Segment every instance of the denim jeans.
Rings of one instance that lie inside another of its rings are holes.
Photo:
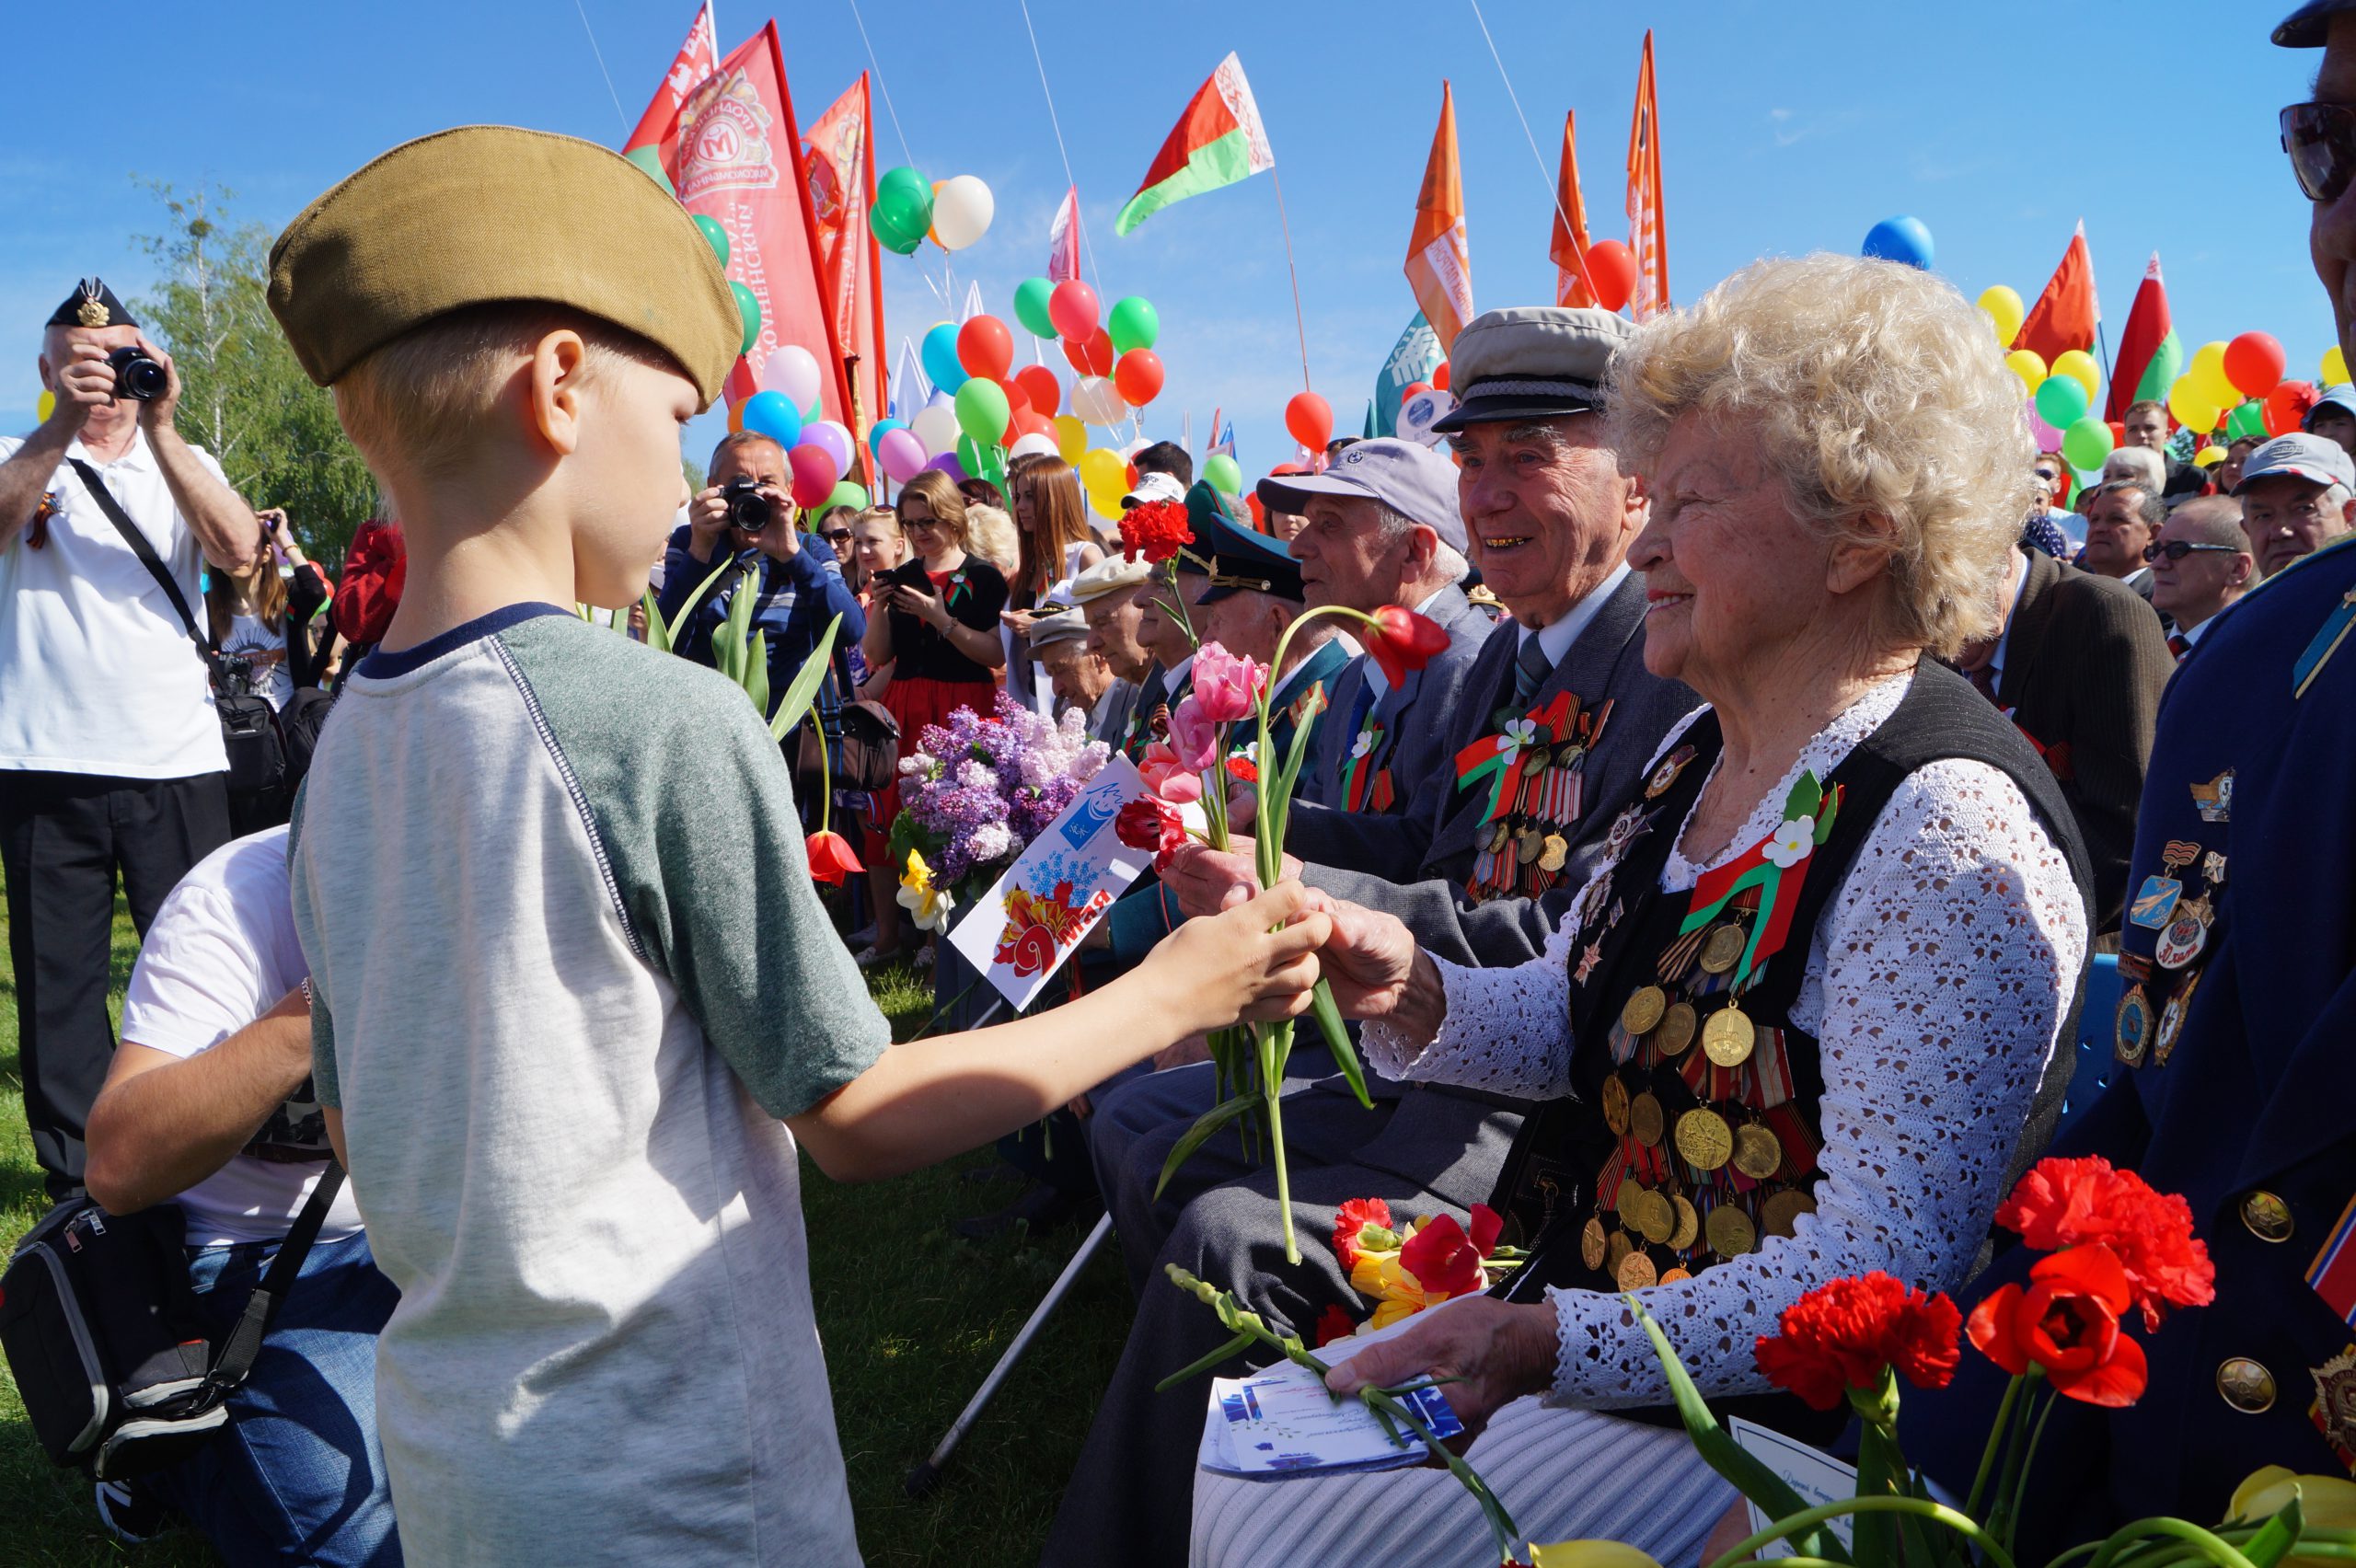
[[[245,1385],[230,1401],[230,1424],[186,1463],[147,1479],[156,1497],[185,1513],[231,1566],[311,1563],[390,1568],[402,1562],[375,1425],[375,1343],[398,1297],[395,1286],[376,1269],[364,1233],[314,1245],[281,1307]],[[191,1250],[191,1275],[216,1343],[228,1332],[276,1251],[275,1243],[247,1243]]]

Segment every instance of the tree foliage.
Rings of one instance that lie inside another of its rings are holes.
[[[230,483],[255,507],[283,506],[305,550],[334,575],[355,529],[374,513],[377,493],[373,478],[338,423],[329,396],[308,380],[266,306],[268,229],[232,219],[233,191],[202,183],[184,194],[167,183],[147,181],[167,217],[163,232],[136,239],[159,265],[158,282],[133,308],[147,331],[172,355],[184,386],[177,421],[184,436],[218,458]]]

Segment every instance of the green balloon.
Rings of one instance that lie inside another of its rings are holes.
[[[919,227],[912,232],[903,230],[887,222],[881,208],[871,208],[869,218],[871,232],[884,248],[899,255],[913,255],[925,238],[925,228]]]
[[[838,482],[826,502],[818,510],[821,514],[838,506],[848,506],[857,510],[865,510],[869,504],[868,491],[856,481],[845,479]]]
[[[2263,439],[2266,433],[2262,406],[2255,400],[2244,403],[2233,410],[2226,422],[2228,435],[2236,439],[2246,437]]]
[[[933,199],[930,181],[917,169],[905,166],[886,171],[879,179],[870,225],[879,240],[900,254],[910,254],[924,238],[931,224]]]
[[[740,353],[747,353],[759,339],[763,318],[759,302],[751,290],[742,282],[731,282],[729,286],[736,301],[742,325]]]
[[[2050,426],[2065,431],[2087,415],[2090,400],[2085,385],[2073,376],[2058,375],[2048,376],[2036,391],[2035,403],[2038,414]]]
[[[667,193],[676,197],[675,187],[662,166],[658,149],[652,146],[637,148],[625,155],[628,159],[650,176]]]
[[[1054,340],[1058,335],[1048,306],[1055,285],[1045,277],[1034,277],[1025,280],[1017,286],[1014,294],[1014,311],[1022,326],[1034,336]]]
[[[1242,491],[1242,476],[1240,466],[1232,456],[1220,453],[1208,457],[1204,467],[1204,478],[1216,489],[1231,495],[1240,495]]]
[[[1114,305],[1107,319],[1107,328],[1115,354],[1125,353],[1133,349],[1151,349],[1157,340],[1159,330],[1158,314],[1150,302],[1141,296],[1126,296]]]
[[[2087,415],[2074,421],[2064,430],[2062,437],[2062,455],[2073,468],[2081,472],[2098,471],[2114,445],[2114,436],[2108,424],[2098,418]]]
[[[981,376],[971,377],[957,389],[954,400],[954,412],[960,428],[979,445],[986,447],[998,442],[1005,431],[1011,412],[1006,394],[996,382]]]
[[[692,220],[714,252],[722,268],[725,268],[731,256],[731,244],[725,227],[715,219],[702,214],[696,214]]]

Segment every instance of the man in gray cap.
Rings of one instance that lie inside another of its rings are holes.
[[[2276,438],[2257,449],[2246,461],[2235,494],[2242,503],[2243,524],[2262,574],[2269,576],[2356,528],[2356,465],[2337,442],[2319,434],[2298,432]]]
[[[1117,700],[1122,695],[1106,659],[1089,646],[1090,626],[1080,611],[1073,607],[1035,619],[1029,636],[1030,649],[1047,673],[1058,710],[1076,708],[1086,719],[1091,739],[1103,739],[1107,722],[1115,730],[1126,718],[1127,703]],[[1134,701],[1134,687],[1127,691],[1128,701]]]
[[[1623,559],[1647,513],[1642,483],[1620,473],[1597,412],[1611,356],[1634,329],[1604,311],[1523,307],[1483,315],[1459,333],[1450,356],[1461,405],[1441,421],[1459,461],[1457,501],[1472,562],[1515,619],[1493,630],[1465,675],[1437,753],[1443,765],[1413,784],[1404,810],[1424,838],[1411,869],[1390,865],[1387,877],[1328,863],[1307,866],[1304,878],[1340,897],[1399,914],[1430,951],[1461,963],[1512,964],[1536,956],[1581,879],[1579,848],[1602,836],[1588,822],[1632,789],[1659,742],[1700,699],[1643,666],[1644,588]],[[1196,1378],[1158,1396],[1153,1384],[1226,1337],[1199,1304],[1159,1282],[1159,1263],[1172,1262],[1229,1286],[1273,1320],[1310,1333],[1322,1306],[1355,1300],[1331,1252],[1309,1248],[1299,1267],[1283,1263],[1271,1170],[1252,1167],[1215,1137],[1153,1203],[1153,1183],[1174,1128],[1134,1128],[1123,1147],[1110,1096],[1091,1130],[1091,1148],[1140,1297],[1138,1315],[1047,1543],[1045,1564],[1184,1562],[1203,1386]],[[1294,1107],[1328,1091],[1305,1084],[1287,1091],[1285,1119],[1296,1227],[1315,1234],[1347,1199],[1381,1196],[1399,1213],[1463,1212],[1490,1194],[1521,1117],[1519,1101],[1418,1085],[1367,1112],[1343,1101],[1348,1118],[1297,1116]],[[1184,849],[1163,882],[1190,912],[1213,910],[1253,875],[1250,847],[1234,854]]]

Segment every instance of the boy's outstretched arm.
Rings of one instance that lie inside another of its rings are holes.
[[[1315,951],[1330,934],[1330,917],[1308,908],[1313,896],[1297,882],[1287,882],[1217,917],[1187,921],[1128,975],[1061,1008],[986,1030],[893,1046],[854,1079],[787,1124],[821,1169],[838,1182],[864,1182],[896,1175],[979,1146],[1047,1114],[1121,1069],[1193,1034],[1231,1025],[1240,1020],[1297,1017],[1307,1010],[1319,969]]]

